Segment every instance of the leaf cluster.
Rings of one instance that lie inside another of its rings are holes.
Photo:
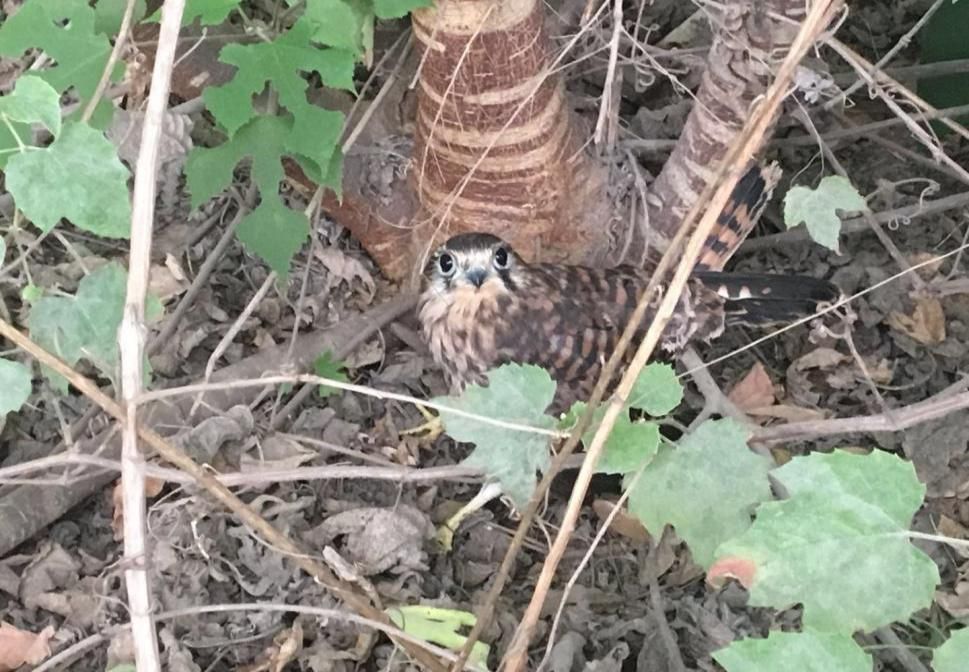
[[[909,526],[924,497],[925,487],[918,481],[912,464],[880,450],[865,454],[843,450],[797,457],[780,467],[748,448],[749,431],[730,419],[707,421],[674,443],[662,437],[658,419],[633,420],[630,409],[639,409],[656,419],[673,411],[684,393],[670,366],[653,363],[642,371],[630,400],[609,438],[598,471],[623,475],[629,510],[655,536],[669,524],[689,548],[695,561],[707,570],[708,583],[716,587],[733,578],[749,589],[750,604],[783,610],[797,605],[803,609],[802,632],[775,632],[765,639],[742,639],[717,652],[714,658],[730,672],[764,672],[781,669],[871,671],[873,661],[852,636],[904,620],[930,605],[940,577],[935,563],[910,541]],[[481,468],[520,505],[527,501],[536,485],[535,473],[547,468],[552,438],[544,429],[572,427],[586,407],[578,403],[558,423],[545,412],[555,395],[555,384],[542,368],[511,364],[490,371],[487,386],[471,385],[458,397],[435,400],[462,413],[441,412],[444,428],[455,440],[475,444],[467,462]],[[969,654],[966,637],[958,632],[936,654],[942,669],[957,657]],[[593,426],[582,438],[587,446],[603,416],[598,408]],[[515,425],[500,428],[470,414]],[[772,480],[785,495],[779,498],[772,493]]]

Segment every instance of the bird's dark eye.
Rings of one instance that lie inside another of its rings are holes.
[[[442,253],[438,258],[438,265],[442,274],[449,276],[454,272],[455,266],[453,257],[448,253]]]
[[[499,247],[495,250],[494,257],[494,264],[499,269],[504,269],[508,268],[509,262],[509,256],[507,250],[503,247]]]

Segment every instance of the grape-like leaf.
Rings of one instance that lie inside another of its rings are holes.
[[[624,414],[618,418],[608,439],[602,456],[597,466],[597,472],[609,474],[625,474],[637,471],[653,458],[658,450],[660,438],[659,427],[654,422],[632,421]]]
[[[596,472],[611,474],[625,474],[636,471],[646,463],[653,459],[659,446],[660,435],[658,426],[651,422],[634,422],[629,419],[628,410],[623,408],[608,438],[602,456],[597,465]],[[559,428],[567,431],[572,428],[585,411],[587,405],[583,402],[575,402],[563,420],[558,423]],[[591,443],[603,417],[606,407],[601,405],[595,410],[589,427],[581,439],[587,448]]]
[[[317,72],[326,86],[353,91],[354,56],[351,52],[340,49],[319,49],[310,42],[315,28],[313,23],[304,17],[289,30],[268,43],[230,44],[222,49],[219,59],[238,68],[232,80],[223,86],[206,88],[204,97],[207,107],[232,136],[256,114],[252,102],[252,96],[261,92],[268,82],[277,91],[280,103],[294,116],[296,137],[291,145],[292,151],[301,151],[322,166],[327,166],[342,128],[343,113],[312,106],[306,99],[307,81],[301,76],[301,72]]]
[[[315,27],[311,39],[328,46],[349,51],[359,59],[372,42],[374,15],[369,2],[362,0],[307,0],[305,16]]]
[[[60,94],[73,86],[83,106],[94,93],[111,51],[111,46],[106,36],[95,33],[95,12],[87,3],[74,0],[29,0],[13,15],[0,24],[0,56],[19,58],[26,49],[39,48],[57,63],[37,73]],[[111,105],[102,100],[91,123],[102,128],[110,119]],[[118,79],[124,68],[119,64],[112,73],[112,79]]]
[[[933,669],[937,672],[965,672],[969,658],[969,627],[964,629],[952,632],[948,640],[936,649],[933,656]]]
[[[643,368],[633,386],[628,403],[629,407],[641,409],[655,417],[666,415],[678,406],[683,396],[683,389],[671,365],[658,363],[652,363]]]
[[[280,199],[279,186],[284,176],[281,160],[287,152],[286,146],[292,135],[292,121],[283,117],[261,116],[246,125],[229,141],[215,148],[195,147],[190,154],[186,166],[187,183],[195,207],[228,186],[235,167],[243,158],[252,157],[252,178],[260,189],[261,204],[240,223],[238,233],[240,240],[253,252],[261,257],[284,279],[287,275],[292,257],[308,237],[309,223],[304,214],[287,208]]]
[[[95,29],[96,33],[112,36],[116,35],[120,29],[123,15],[129,0],[98,0],[94,6],[96,16]],[[135,0],[135,5],[132,16],[132,22],[136,23],[145,16],[146,8],[146,0]]]
[[[118,361],[117,330],[122,318],[126,289],[126,272],[118,263],[112,262],[100,267],[81,280],[75,297],[53,296],[39,298],[31,307],[28,322],[31,337],[40,345],[73,366],[82,358],[93,364],[109,379],[116,381]],[[67,381],[57,374],[45,369],[45,373],[55,388],[67,392]],[[156,298],[146,304],[147,317],[153,318],[161,307]],[[148,369],[147,357],[145,361],[146,373]]]
[[[231,12],[240,5],[241,0],[186,0],[181,22],[182,27],[193,23],[197,18],[202,26],[218,25],[224,22]],[[158,22],[161,18],[161,6],[153,14],[145,19],[150,22]]]
[[[415,9],[425,7],[431,6],[433,0],[374,0],[374,12],[379,19],[390,19],[403,17]]]
[[[824,634],[808,631],[799,633],[791,632],[771,632],[766,639],[744,639],[732,642],[729,646],[713,653],[713,658],[729,672],[776,672],[782,670],[796,670],[800,672],[871,672],[873,663],[871,657],[847,634]]]
[[[680,441],[676,449],[662,448],[631,491],[629,499],[629,511],[637,516],[652,533],[658,535],[666,523],[674,526],[678,535],[688,544],[697,563],[707,568],[713,560],[714,552],[721,543],[742,533],[750,526],[752,507],[771,498],[767,474],[770,468],[770,460],[752,452],[747,445],[748,431],[734,420],[706,421],[692,433]]]
[[[327,350],[314,360],[314,370],[317,376],[340,382],[348,382],[349,380],[345,372],[345,366],[343,362],[334,359],[331,351]],[[324,398],[339,393],[340,389],[322,384],[318,388],[318,392],[319,396]]]
[[[51,86],[37,75],[24,75],[17,80],[14,90],[11,94],[0,98],[0,114],[10,120],[27,124],[40,123],[56,137],[61,132],[61,116],[59,104],[59,93]]]
[[[547,468],[549,461],[549,435],[498,426],[442,410],[440,415],[446,432],[457,441],[475,444],[475,449],[465,462],[484,470],[489,477],[499,481],[504,492],[521,507],[526,503],[535,487],[536,473]],[[556,420],[545,413],[554,396],[555,383],[544,369],[530,365],[507,364],[488,372],[488,386],[469,385],[460,396],[437,398],[435,402],[458,410],[512,423],[545,429],[553,428]]]
[[[28,398],[32,388],[32,377],[30,368],[22,363],[0,358],[0,418],[9,412],[19,410]]]
[[[909,542],[906,532],[911,519],[923,499],[924,487],[918,482],[912,464],[879,450],[865,456],[839,451],[796,458],[772,472],[789,492],[791,498],[759,506],[754,524],[742,535],[723,544],[717,551],[718,560],[708,573],[711,581],[726,574],[738,576],[750,589],[750,604],[783,608],[802,603],[804,627],[830,633],[868,631],[908,617],[916,610],[930,605],[940,576],[934,562]]]
[[[847,178],[839,176],[827,176],[821,180],[817,189],[801,186],[792,187],[785,196],[784,205],[784,219],[787,227],[792,228],[804,222],[812,238],[817,242],[839,253],[839,236],[842,223],[836,211],[852,212],[869,210],[866,202]]]
[[[70,220],[74,225],[97,235],[112,238],[123,238],[129,235],[131,210],[127,181],[129,172],[117,157],[115,148],[99,131],[80,123],[66,123],[61,134],[49,147],[20,153],[9,159],[6,172],[6,185],[17,205],[34,224],[44,231],[50,231],[62,217]]]

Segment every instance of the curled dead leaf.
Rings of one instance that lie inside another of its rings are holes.
[[[630,515],[622,508],[617,512],[610,525],[610,530],[635,542],[644,543],[649,541],[650,535],[641,522],[633,516]],[[598,499],[593,502],[592,507],[598,518],[604,523],[615,508],[615,503],[604,499]]]
[[[728,395],[728,399],[734,403],[741,410],[748,412],[752,409],[771,406],[775,400],[774,386],[762,363],[758,361],[748,372],[731,390]]]
[[[888,317],[887,323],[894,329],[925,345],[937,345],[946,339],[945,317],[940,300],[933,297],[924,297],[917,300],[913,313],[908,315],[894,310]]]

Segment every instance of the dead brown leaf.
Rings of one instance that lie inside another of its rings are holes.
[[[946,337],[945,318],[941,303],[938,298],[930,297],[918,298],[912,315],[907,315],[894,310],[888,317],[887,323],[894,329],[925,345],[935,345],[944,341]]]
[[[610,526],[610,530],[635,542],[644,543],[649,541],[650,535],[640,521],[623,510],[619,510],[613,519]],[[598,499],[593,502],[592,507],[599,519],[604,522],[615,508],[615,502],[603,499]]]
[[[774,386],[762,363],[756,362],[748,372],[732,389],[728,395],[728,399],[734,403],[741,410],[748,412],[752,409],[771,406],[775,400]]]
[[[827,369],[842,363],[850,358],[846,355],[841,353],[831,348],[820,347],[797,359],[792,366],[798,371],[802,371],[810,369]]]
[[[51,655],[51,651],[48,642],[55,632],[54,626],[49,626],[37,634],[19,629],[7,623],[0,621],[0,672],[11,672],[25,664],[36,665]]]

